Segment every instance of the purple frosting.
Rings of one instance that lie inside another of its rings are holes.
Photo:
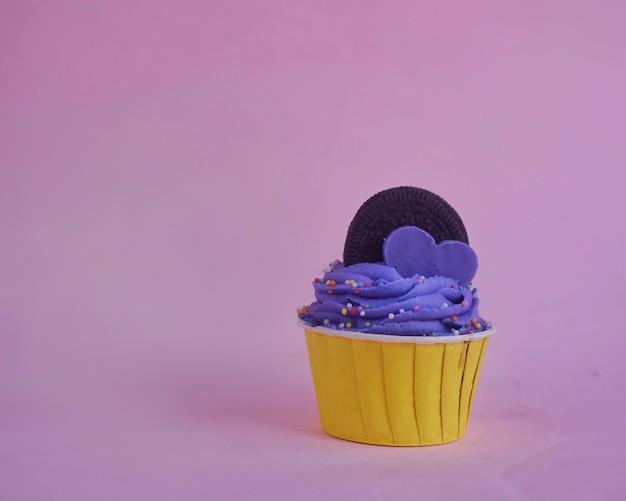
[[[464,334],[486,330],[490,326],[479,316],[477,291],[469,282],[477,271],[477,260],[474,251],[468,246],[459,242],[444,241],[437,245],[429,234],[416,227],[402,227],[393,231],[385,241],[383,249],[385,263],[360,263],[345,267],[339,260],[331,264],[322,278],[313,282],[316,301],[298,310],[301,320],[309,325],[368,333],[400,335],[426,335],[443,336]]]

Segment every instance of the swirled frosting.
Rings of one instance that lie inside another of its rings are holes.
[[[346,266],[338,260],[330,264],[322,278],[316,278],[313,283],[316,302],[298,309],[298,316],[307,325],[367,333],[416,336],[438,336],[459,335],[482,331],[490,327],[479,315],[477,289],[469,282],[461,282],[457,279],[436,274],[439,269],[452,270],[450,274],[472,279],[478,266],[475,256],[467,244],[455,243],[465,247],[460,251],[470,258],[465,259],[466,265],[458,265],[459,260],[448,241],[437,245],[424,241],[424,245],[444,248],[443,257],[434,255],[439,253],[438,248],[429,253],[418,250],[408,251],[406,246],[414,242],[416,237],[422,238],[424,231],[414,227],[404,227],[391,233],[386,241],[383,253],[386,261],[394,262],[362,263]],[[430,276],[426,273],[414,272],[421,269],[430,270]],[[467,263],[475,268],[468,271]]]

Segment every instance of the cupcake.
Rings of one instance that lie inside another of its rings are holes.
[[[330,263],[323,275],[313,281],[315,301],[298,309],[298,317],[304,330],[322,428],[330,435],[352,441],[379,445],[412,446],[441,444],[457,440],[465,434],[482,363],[490,335],[496,331],[478,312],[479,298],[472,281],[478,269],[478,259],[470,244],[462,220],[453,208],[440,197],[424,189],[404,186],[381,191],[365,202],[358,211],[348,229],[343,258]]]

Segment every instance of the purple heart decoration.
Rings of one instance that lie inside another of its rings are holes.
[[[389,234],[383,244],[383,256],[387,265],[396,268],[402,277],[408,278],[417,275],[422,275],[426,277],[441,276],[452,278],[461,284],[470,283],[478,270],[478,262],[476,254],[470,246],[462,242],[451,240],[446,240],[437,244],[432,236],[427,232],[415,226],[404,226],[396,229]]]

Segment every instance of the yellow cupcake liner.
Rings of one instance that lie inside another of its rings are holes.
[[[473,399],[489,338],[495,329],[469,335],[437,337],[418,337],[373,335],[304,326],[310,363],[322,428],[329,434],[342,439],[369,444],[397,446],[416,446],[442,444],[460,439],[465,434]]]

